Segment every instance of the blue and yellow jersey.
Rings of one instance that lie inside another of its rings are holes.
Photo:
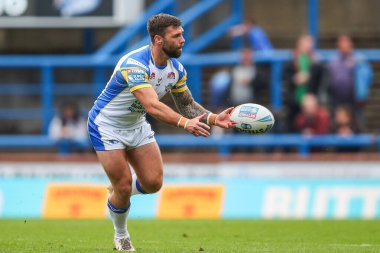
[[[150,87],[154,89],[160,100],[167,92],[182,92],[188,89],[186,82],[187,78],[186,71],[181,63],[177,60],[173,58],[168,60],[166,66],[155,66],[149,46],[144,46],[125,55],[119,60],[109,81],[104,89],[95,102],[89,114],[89,118],[97,124],[105,125],[117,128],[128,128],[137,127],[145,121],[145,109],[132,93],[138,89]]]

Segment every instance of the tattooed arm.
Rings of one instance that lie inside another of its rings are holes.
[[[230,120],[230,115],[233,109],[233,107],[227,109],[222,112],[218,115],[215,114],[207,110],[195,101],[192,96],[191,92],[187,89],[186,91],[175,93],[171,93],[175,103],[180,113],[187,118],[194,118],[201,115],[206,114],[206,116],[201,119],[201,122],[211,125],[215,125],[224,128],[228,128],[236,124]]]
[[[191,93],[189,89],[188,89],[183,92],[173,93],[171,93],[177,108],[182,115],[188,118],[194,118],[203,114],[209,114],[210,112],[203,107],[194,100]],[[208,117],[204,117],[201,121],[206,124],[207,118]]]
[[[200,123],[205,123],[208,125],[215,125],[222,128],[228,128],[236,124],[230,118],[231,113],[234,108],[232,107],[225,110],[218,115],[211,112],[207,110],[202,106],[195,101],[194,100],[191,93],[188,89],[186,81],[187,81],[187,76],[186,72],[183,67],[178,61],[173,61],[178,65],[179,75],[180,79],[171,90],[171,94],[176,105],[181,115],[183,115],[185,118],[192,119],[199,117]]]

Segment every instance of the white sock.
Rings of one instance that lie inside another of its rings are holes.
[[[114,236],[118,239],[123,238],[129,237],[129,234],[127,230],[127,220],[130,208],[130,204],[125,208],[118,208],[113,205],[108,199],[107,205],[109,210],[110,215],[113,222],[115,234]]]
[[[132,176],[132,188],[131,195],[143,194],[147,194],[146,193],[142,188],[137,178],[137,176],[138,175],[134,174]]]

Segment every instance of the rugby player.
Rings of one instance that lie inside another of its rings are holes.
[[[235,124],[230,119],[230,114],[233,108],[228,108],[218,115],[206,110],[194,100],[187,86],[187,73],[183,66],[177,59],[181,54],[185,41],[181,21],[176,17],[166,14],[158,14],[150,18],[147,25],[151,40],[150,45],[144,46],[125,55],[119,60],[109,81],[89,112],[88,129],[92,144],[103,167],[112,185],[107,205],[114,225],[114,246],[117,251],[134,251],[127,228],[127,218],[131,206],[130,201],[130,195],[154,193],[161,189],[163,174],[163,164],[161,154],[150,125],[146,120],[146,112],[158,120],[170,125],[182,128],[193,135],[206,137],[210,135],[210,125],[215,125],[222,128],[228,128]],[[163,96],[170,91],[180,114],[175,111],[160,101]],[[130,166],[133,166],[134,173],[131,173]]]

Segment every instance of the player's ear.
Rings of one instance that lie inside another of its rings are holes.
[[[155,35],[154,38],[155,44],[162,45],[163,43],[163,38],[159,35]]]

